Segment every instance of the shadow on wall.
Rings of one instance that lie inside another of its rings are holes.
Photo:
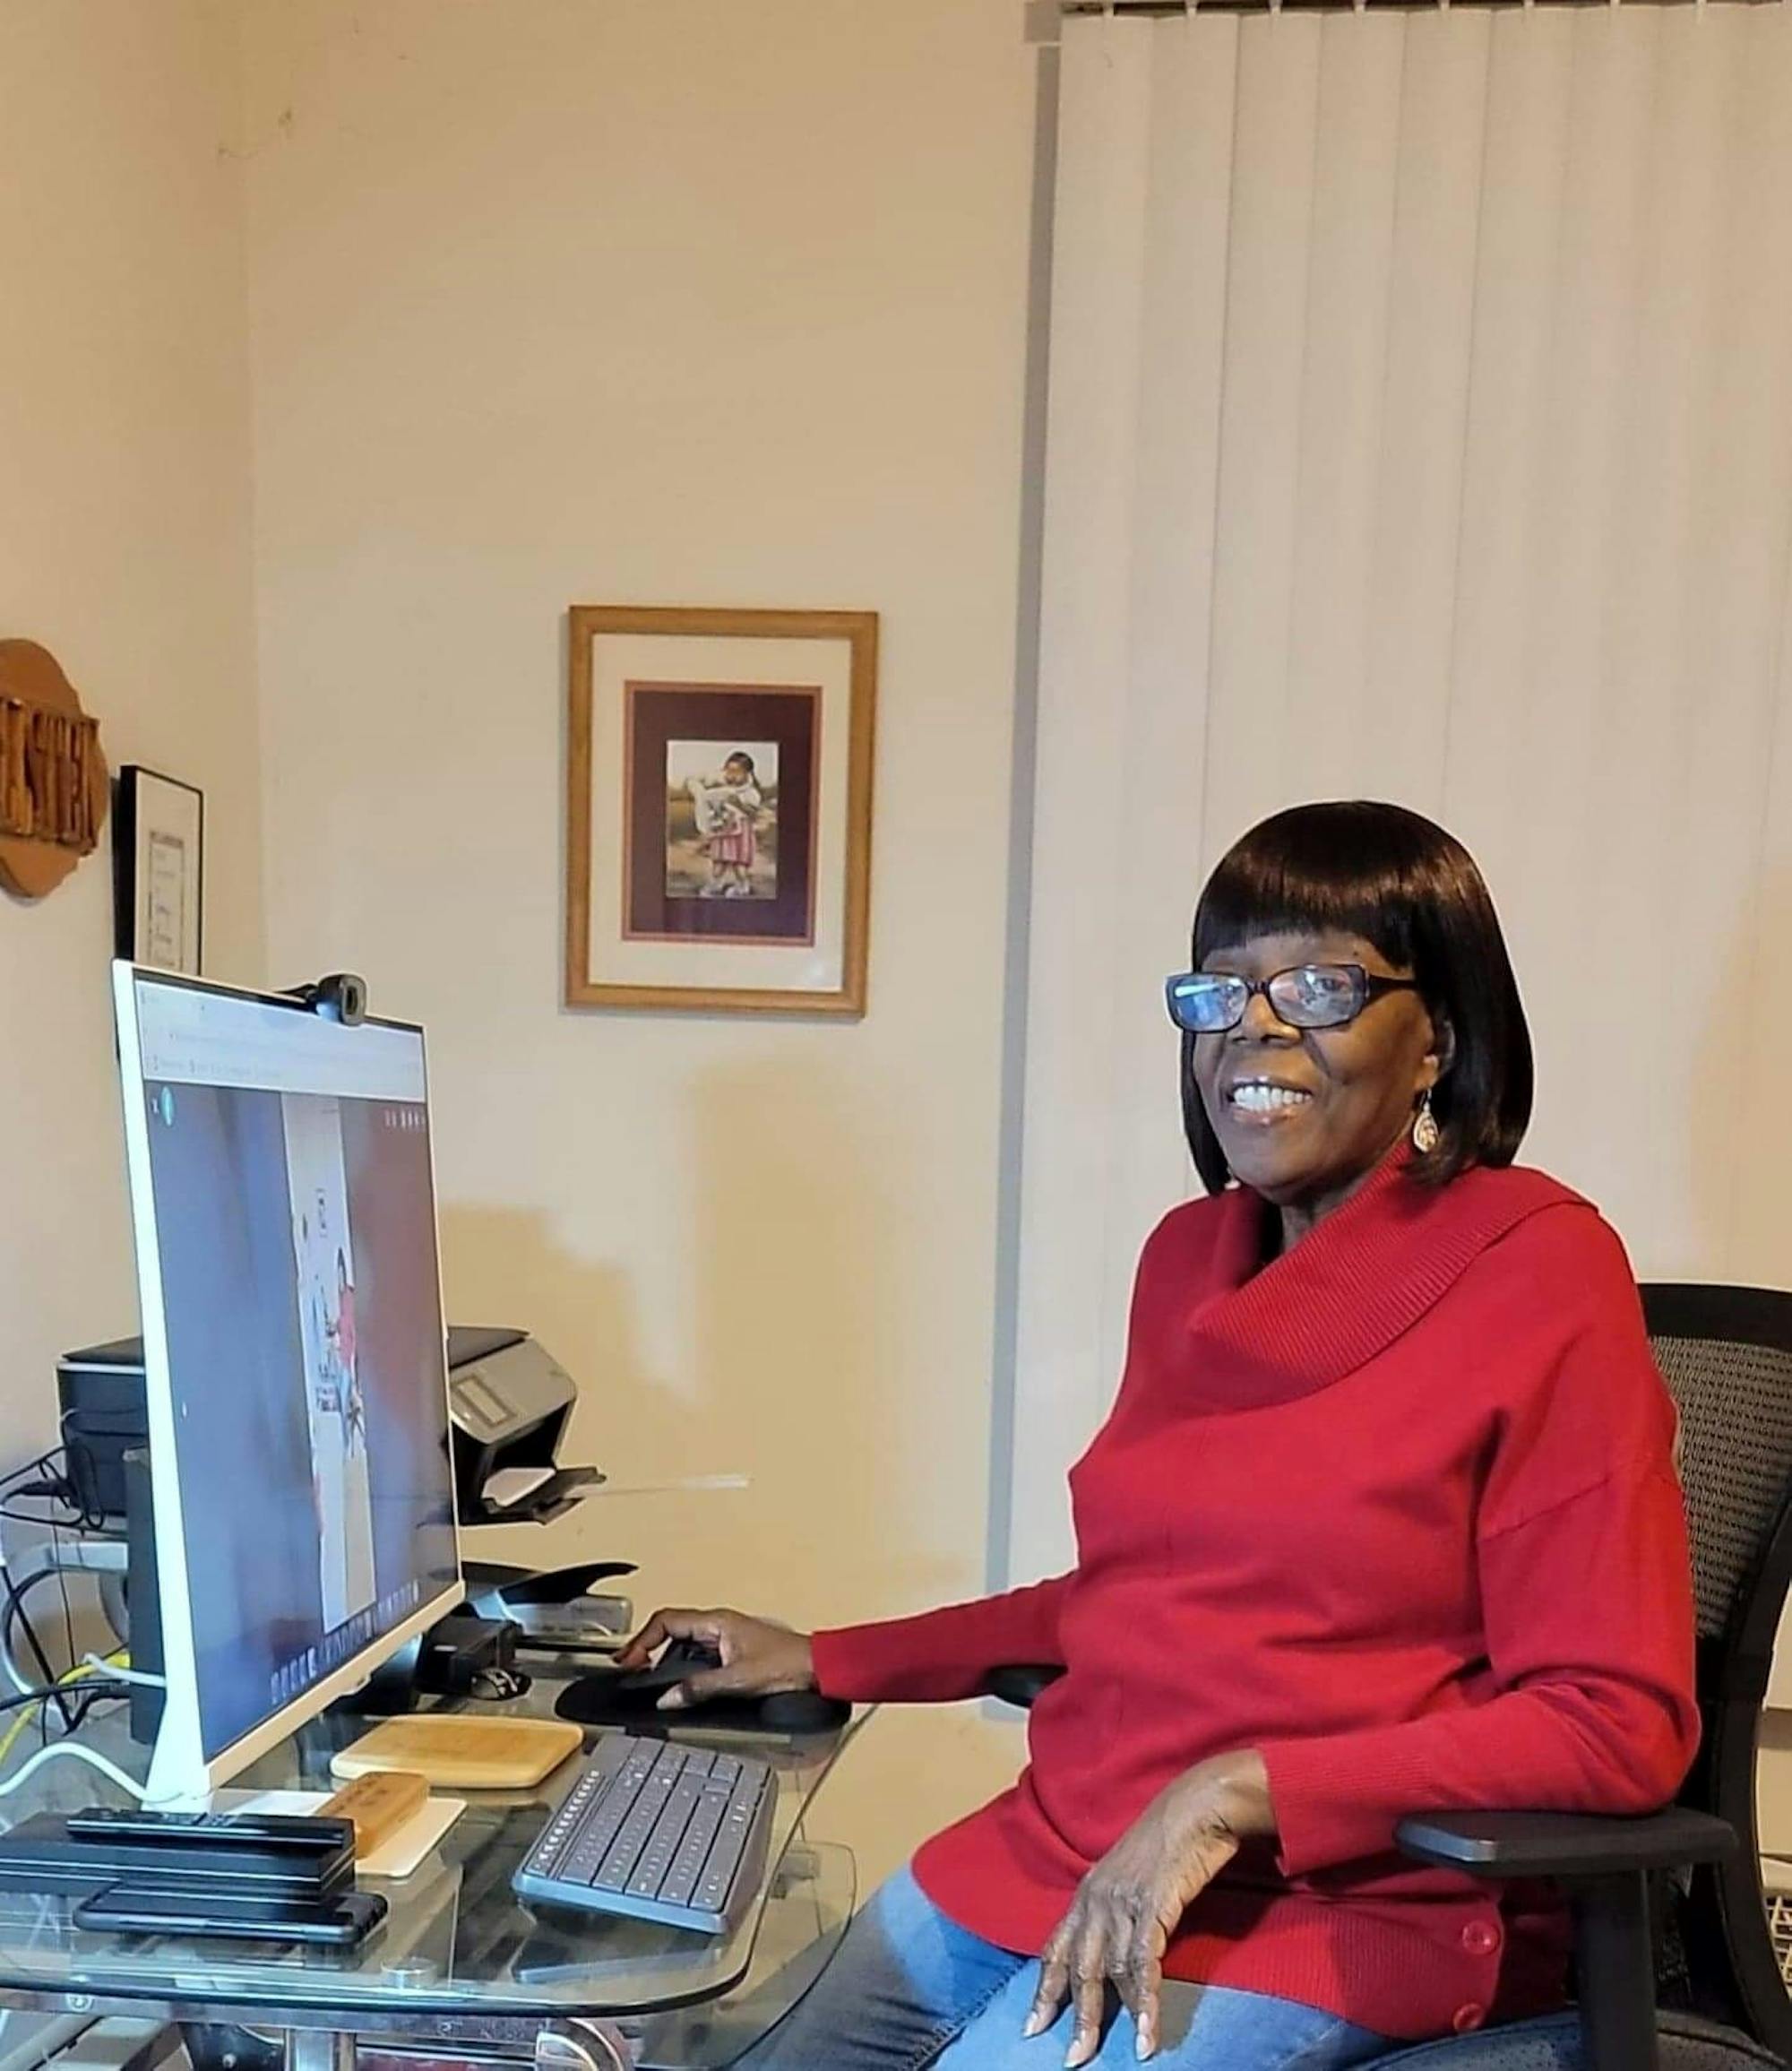
[[[648,1144],[630,1161],[634,1185],[677,1188],[679,1213],[644,1219],[689,1233],[683,1260],[654,1263],[655,1299],[686,1299],[690,1312],[652,1337],[676,1344],[684,1372],[655,1373],[642,1355],[635,1271],[569,1254],[542,1213],[444,1205],[444,1276],[452,1318],[528,1327],[571,1372],[582,1393],[569,1452],[602,1467],[616,1485],[554,1526],[482,1533],[469,1551],[543,1566],[602,1557],[639,1562],[638,1600],[728,1601],[801,1624],[843,1619],[975,1590],[982,1511],[959,1520],[966,1560],[931,1558],[933,1489],[916,1476],[917,1495],[905,1502],[901,1457],[928,1457],[925,1407],[904,1399],[904,1316],[885,1263],[894,1211],[879,1190],[879,1125],[824,1077],[801,1065],[764,1064],[711,1072],[693,1083],[679,1154],[657,1157]],[[626,1493],[693,1475],[746,1475],[745,1490]]]
[[[583,1262],[556,1243],[544,1213],[444,1204],[441,1215],[446,1307],[451,1323],[514,1326],[530,1332],[566,1369],[581,1393],[571,1435],[562,1451],[634,1480],[640,1463],[677,1458],[682,1443],[694,1438],[697,1411],[644,1371],[636,1345],[633,1296],[627,1274],[616,1266]]]
[[[1718,988],[1706,1001],[1681,1003],[1701,1016],[1703,1031],[1689,1099],[1693,1228],[1699,1256],[1710,1268],[1685,1276],[1792,1290],[1792,1238],[1784,1179],[1787,1132],[1773,1112],[1782,1031],[1792,1014],[1792,873],[1781,870],[1764,876],[1748,932],[1730,941]],[[1738,1121],[1738,1105],[1763,1104],[1758,1125]],[[1667,1100],[1682,1097],[1682,1089],[1665,1088]]]

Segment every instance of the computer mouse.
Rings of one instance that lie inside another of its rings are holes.
[[[676,1639],[668,1642],[657,1661],[640,1670],[624,1671],[615,1677],[613,1687],[622,1692],[659,1692],[678,1685],[693,1676],[721,1666],[721,1655],[716,1648],[695,1641]]]

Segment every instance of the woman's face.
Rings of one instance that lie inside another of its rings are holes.
[[[1236,1029],[1195,1038],[1193,1072],[1203,1105],[1233,1174],[1278,1205],[1326,1204],[1346,1195],[1373,1169],[1409,1126],[1417,1102],[1440,1076],[1440,1034],[1418,993],[1394,991],[1373,1000],[1352,1023],[1331,1029],[1299,1031],[1280,1022],[1263,994],[1254,995]],[[1327,932],[1266,935],[1210,955],[1201,968],[1259,982],[1294,965],[1326,962],[1358,963],[1373,975],[1403,977],[1368,942],[1352,935]]]

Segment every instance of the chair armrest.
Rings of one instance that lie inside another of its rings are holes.
[[[1600,1877],[1719,1861],[1736,1854],[1738,1837],[1726,1822],[1691,1809],[1673,1806],[1661,1813],[1634,1817],[1519,1811],[1465,1811],[1410,1816],[1399,1822],[1394,1835],[1401,1852],[1425,1863],[1457,1869],[1488,1881],[1538,1877],[1570,1880]]]
[[[1024,1709],[1030,1709],[1045,1689],[1062,1677],[1065,1670],[1061,1664],[1034,1663],[1030,1664],[1006,1664],[992,1670],[985,1679],[981,1694]]]

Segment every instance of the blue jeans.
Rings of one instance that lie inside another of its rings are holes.
[[[782,2024],[739,2060],[737,2071],[1060,2071],[1073,2025],[1068,2008],[1046,2035],[1023,2041],[1022,2030],[1038,1983],[1038,1962],[990,1946],[945,1918],[905,1870],[883,1887],[852,1924],[835,1958],[810,1992]],[[1164,1992],[1158,2065],[1161,2071],[1337,2071],[1371,2062],[1398,2046],[1389,2040],[1314,2008],[1252,1992],[1169,1983]],[[1109,2024],[1096,2071],[1135,2071],[1134,2035],[1131,2017],[1122,2013]]]

